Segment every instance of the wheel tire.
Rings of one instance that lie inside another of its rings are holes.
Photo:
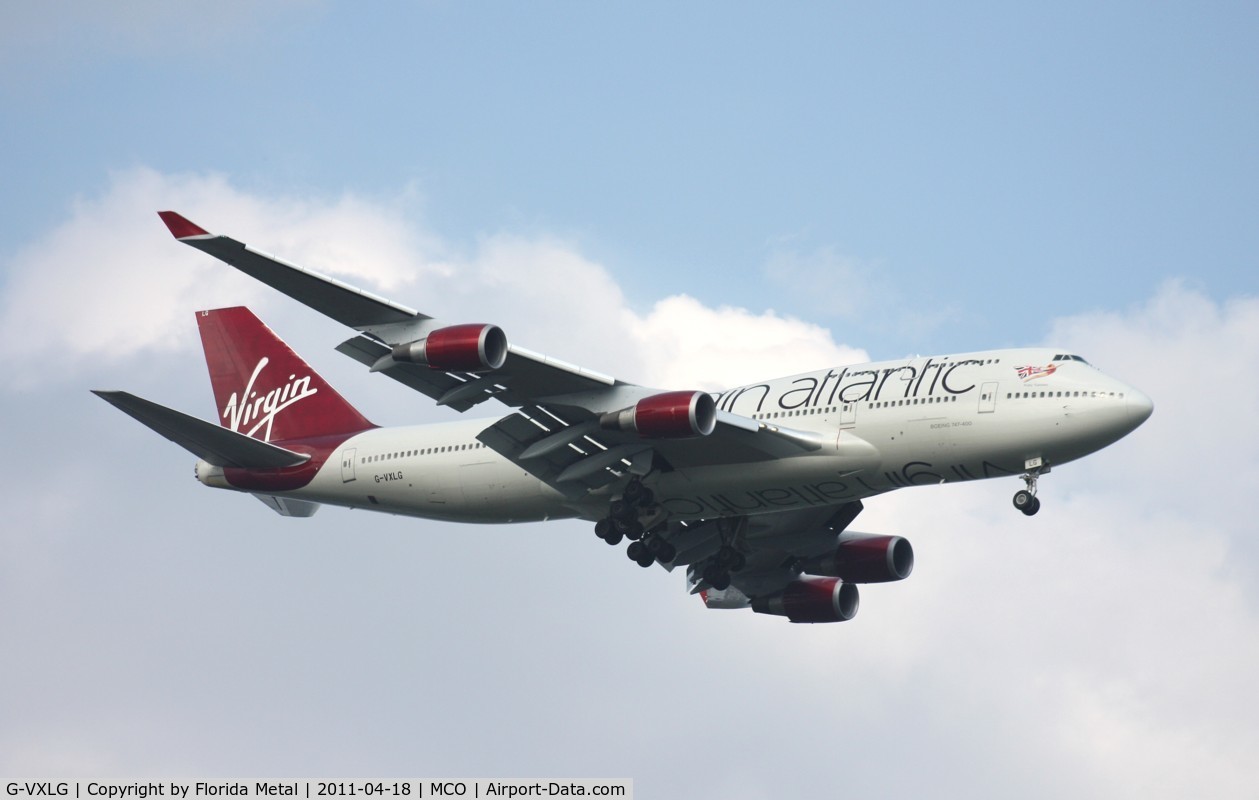
[[[645,547],[641,541],[633,541],[627,548],[626,554],[629,559],[638,562],[647,552]]]
[[[645,489],[640,481],[636,479],[630,482],[626,487],[622,496],[624,500],[632,504],[638,504],[638,501]]]
[[[609,518],[602,518],[595,523],[594,530],[597,536],[602,539],[606,539],[607,535],[612,532],[613,527],[612,522]]]
[[[1033,497],[1031,503],[1023,509],[1023,513],[1029,517],[1035,515],[1040,509],[1041,504],[1038,498]]]
[[[719,591],[727,589],[730,584],[730,576],[727,572],[723,571],[713,580],[709,581],[713,588]]]
[[[1013,504],[1015,508],[1024,513],[1028,513],[1027,508],[1031,506],[1036,499],[1028,490],[1021,490],[1016,492],[1013,498]]]
[[[649,552],[637,560],[638,566],[645,568],[649,568],[654,564],[656,559]]]
[[[610,505],[610,514],[614,519],[623,520],[633,519],[636,515],[634,506],[622,499],[616,499]]]
[[[622,534],[612,529],[603,539],[610,545],[619,545],[623,538]]]
[[[734,555],[729,566],[729,570],[733,572],[737,572],[743,569],[746,565],[746,557],[741,552],[735,551]]]
[[[668,563],[673,561],[677,554],[676,548],[670,543],[662,540],[656,553],[657,559],[663,563]]]
[[[623,531],[625,537],[631,540],[637,540],[643,537],[643,527],[641,523],[636,520],[632,520],[625,524]]]

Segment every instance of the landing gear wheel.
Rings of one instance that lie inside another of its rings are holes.
[[[606,536],[602,537],[608,544],[614,546],[620,544],[623,538],[623,534],[613,529]]]
[[[645,545],[640,541],[633,541],[627,548],[626,554],[629,559],[636,562],[640,560],[645,555],[649,555]]]
[[[725,570],[715,564],[711,564],[702,571],[702,578],[707,582],[715,589],[720,591],[729,587],[730,583],[730,576]]]
[[[640,567],[648,568],[654,564],[656,560],[654,556],[649,553],[645,553],[641,558],[637,559],[637,562]]]
[[[636,511],[633,504],[623,499],[618,499],[611,502],[610,507],[610,516],[615,519],[622,520],[633,520],[636,516]]]
[[[657,559],[663,563],[671,562],[676,556],[676,548],[670,543],[658,537],[654,536],[647,543],[648,549]]]
[[[639,500],[644,490],[644,487],[641,481],[635,478],[629,482],[624,491],[622,497],[627,502],[636,505],[640,505]]]
[[[594,530],[597,536],[601,539],[606,539],[607,535],[612,531],[613,524],[610,518],[602,518],[595,523]]]
[[[635,519],[626,520],[620,519],[614,519],[612,523],[612,529],[631,540],[636,540],[640,538],[643,532],[643,526]]]
[[[1027,516],[1031,516],[1037,513],[1040,508],[1040,500],[1029,491],[1025,490],[1020,490],[1014,496],[1013,501],[1014,507]]]

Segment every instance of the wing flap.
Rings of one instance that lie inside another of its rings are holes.
[[[619,443],[600,435],[593,415],[576,408],[555,409],[536,406],[525,406],[482,431],[477,438],[489,447],[526,470],[572,500],[579,500],[590,492],[611,483],[632,470],[637,458],[652,449],[647,442]]]
[[[404,362],[395,362],[377,370],[396,381],[460,412],[465,411],[494,396],[493,385],[479,382],[484,377],[468,373],[453,373]],[[366,336],[359,336],[339,344],[336,350],[370,367],[379,363],[382,358],[390,353],[390,348]],[[480,391],[470,390],[473,382],[482,387]]]
[[[96,395],[161,435],[215,466],[261,469],[275,469],[300,465],[310,459],[309,455],[294,452],[253,438],[165,407],[123,391],[92,390]]]

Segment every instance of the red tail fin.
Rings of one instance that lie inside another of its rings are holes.
[[[278,441],[338,434],[350,434],[376,427],[367,420],[247,308],[235,307],[198,312],[197,319],[222,426],[265,441]]]

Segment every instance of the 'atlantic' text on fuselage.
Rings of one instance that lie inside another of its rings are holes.
[[[917,366],[910,364],[879,369],[856,369],[842,368],[839,374],[829,369],[821,378],[811,375],[791,380],[791,387],[771,400],[771,384],[764,383],[735,388],[719,394],[716,399],[720,409],[731,411],[746,393],[760,393],[755,409],[742,413],[753,413],[776,409],[789,410],[846,403],[964,394],[977,386],[954,372],[968,366],[983,366],[986,362],[982,358],[938,362],[929,357],[924,364]],[[888,385],[894,375],[898,380]]]

